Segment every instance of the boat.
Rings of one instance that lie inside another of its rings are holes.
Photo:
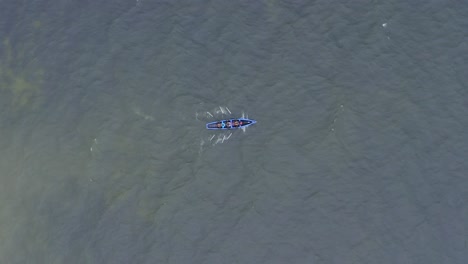
[[[256,121],[254,120],[243,118],[239,118],[237,119],[231,119],[223,120],[207,123],[206,126],[207,129],[215,130],[219,130],[234,129],[243,128],[247,127],[256,123]]]

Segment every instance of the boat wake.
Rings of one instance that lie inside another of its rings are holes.
[[[217,107],[211,111],[199,112],[196,113],[196,119],[201,121],[205,121],[206,122],[213,119],[222,119],[229,115],[232,115],[232,113],[228,107],[224,106],[219,106]]]

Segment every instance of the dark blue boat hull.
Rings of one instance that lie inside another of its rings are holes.
[[[207,129],[216,130],[226,130],[242,128],[247,127],[256,123],[256,121],[254,120],[242,118],[237,118],[239,119],[230,119],[217,121],[205,124]]]

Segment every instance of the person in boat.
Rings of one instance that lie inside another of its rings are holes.
[[[222,128],[222,123],[217,123],[217,127],[219,128]]]
[[[239,127],[240,125],[240,124],[239,120],[235,120],[233,123],[234,128],[235,127]]]
[[[231,122],[229,121],[227,121],[226,125],[229,129],[231,126]]]

